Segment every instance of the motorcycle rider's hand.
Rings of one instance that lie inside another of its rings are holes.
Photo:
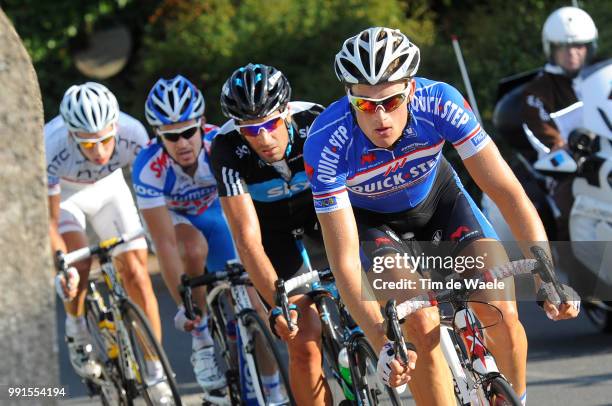
[[[563,149],[566,145],[565,141],[561,140],[558,140],[551,146],[550,150],[551,152],[554,151],[561,149]]]

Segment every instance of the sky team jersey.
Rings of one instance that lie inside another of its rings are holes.
[[[62,119],[59,115],[45,125],[44,130],[48,183],[48,194],[53,196],[61,193],[61,183],[74,189],[80,189],[88,186],[122,168],[131,165],[136,156],[149,140],[146,130],[138,120],[120,111],[117,126],[117,134],[115,147],[112,156],[107,164],[99,165],[88,160],[81,152],[78,144],[70,135]]]
[[[303,153],[303,146],[308,130],[317,116],[323,111],[323,107],[317,104],[305,102],[289,102],[292,124],[288,131],[293,132],[293,142],[285,160],[272,164],[265,163],[251,148],[236,129],[232,119],[225,123],[214,138],[211,151],[212,165],[219,187],[219,196],[234,196],[249,193],[253,201],[260,219],[271,217],[282,219],[307,207],[312,213],[312,198],[309,191],[310,186],[304,170]]]
[[[208,152],[211,137],[219,128],[215,126],[206,125],[203,137],[203,148],[198,157],[198,167],[193,177],[185,173],[182,169],[165,151],[155,140],[139,154],[134,164],[132,174],[132,180],[137,199],[137,204],[140,209],[147,209],[166,205],[169,209],[182,214],[191,215],[198,215],[204,212],[214,201],[217,197],[217,184],[211,171]]]
[[[463,160],[481,150],[491,139],[480,126],[467,102],[455,88],[445,83],[417,77],[415,93],[409,109],[409,123],[392,149],[377,148],[365,135],[357,124],[346,96],[331,105],[320,115],[311,128],[304,149],[305,168],[312,187],[316,212],[331,212],[351,205],[376,212],[387,213],[397,212],[413,208],[425,198],[430,191],[442,152],[444,141],[450,141]]]

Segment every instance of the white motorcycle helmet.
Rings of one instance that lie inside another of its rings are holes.
[[[591,17],[582,9],[575,7],[562,7],[553,12],[547,19],[544,24],[542,32],[542,40],[544,53],[549,60],[552,60],[552,48],[556,45],[585,44],[588,48],[587,61],[595,53],[597,45],[598,33],[597,29]]]

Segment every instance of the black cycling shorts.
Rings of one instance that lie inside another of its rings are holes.
[[[302,241],[307,240],[306,245],[311,262],[315,265],[317,261],[312,251],[321,251],[323,245],[322,236],[317,221],[313,206],[311,215],[305,216],[298,222],[284,229],[261,228],[263,247],[273,266],[276,271],[279,278],[288,279],[296,275],[302,266],[303,262],[302,254],[299,250],[292,232],[295,228],[303,228],[306,237]],[[307,244],[313,242],[317,247]]]
[[[375,256],[395,255],[395,253],[415,255],[413,244],[404,241],[408,233],[412,233],[416,241],[432,243],[420,244],[423,250],[434,250],[434,252],[425,252],[429,255],[455,255],[475,240],[485,238],[499,239],[490,224],[464,188],[455,172],[445,159],[441,159],[432,188],[426,198],[414,208],[396,213],[379,213],[353,207],[357,223],[360,242],[362,266],[366,271],[370,270]],[[451,242],[438,245],[449,253],[435,252],[438,242]]]

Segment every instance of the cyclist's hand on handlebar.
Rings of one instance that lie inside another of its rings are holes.
[[[186,332],[190,332],[201,323],[201,317],[198,315],[196,315],[194,320],[188,319],[185,313],[185,309],[183,306],[179,306],[176,314],[174,318],[174,323],[175,327],[180,331]]]
[[[276,336],[285,341],[293,340],[299,331],[298,322],[299,315],[297,306],[294,304],[289,305],[289,313],[293,326],[293,330],[289,330],[288,323],[283,315],[280,307],[273,308],[269,313],[270,328]]]
[[[71,301],[76,297],[77,293],[77,289],[79,284],[80,278],[79,274],[76,268],[70,267],[66,270],[66,274],[68,278],[68,281],[65,280],[63,273],[58,273],[55,277],[55,283],[56,291],[58,295],[63,301],[67,302]]]
[[[416,352],[412,350],[407,350],[408,358],[408,364],[404,365],[397,359],[394,349],[394,342],[388,341],[382,348],[379,354],[379,358],[377,366],[377,374],[388,386],[395,387],[399,387],[406,384],[411,379],[410,374],[415,367],[417,358]]]
[[[561,285],[568,299],[558,306],[546,299],[544,293],[538,292],[539,303],[545,311],[549,319],[556,321],[558,320],[569,319],[577,317],[580,311],[580,307],[581,301],[579,296],[574,289],[567,285]],[[543,298],[545,299],[542,303],[541,299]]]

